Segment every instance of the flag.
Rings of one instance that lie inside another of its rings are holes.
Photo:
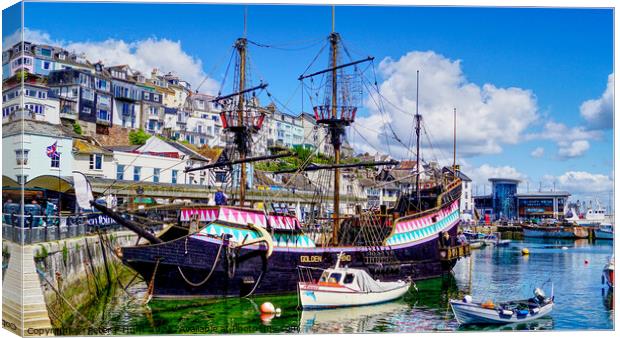
[[[48,157],[53,158],[58,158],[60,157],[58,152],[57,151],[57,140],[55,143],[50,146],[49,145],[46,149],[46,153]]]

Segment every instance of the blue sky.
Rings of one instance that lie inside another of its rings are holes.
[[[365,6],[353,7],[338,6],[336,13],[336,26],[347,46],[359,56],[372,55],[376,57],[376,65],[388,57],[398,69],[406,60],[402,58],[412,51],[433,52],[431,59],[457,62],[463,83],[483,87],[486,83],[502,89],[517,88],[526,91],[537,106],[531,110],[536,119],[527,123],[512,142],[497,140],[501,151],[476,151],[461,158],[480,185],[489,175],[509,174],[532,182],[530,188],[542,181],[549,188],[553,183],[592,197],[598,196],[606,202],[605,186],[610,190],[613,177],[613,133],[611,128],[594,127],[586,123],[579,110],[584,101],[600,99],[607,88],[608,76],[613,73],[613,12],[607,9],[394,7]],[[129,43],[149,39],[179,41],[183,52],[201,62],[202,71],[221,82],[233,41],[243,33],[243,6],[223,5],[25,3],[25,26],[63,44],[98,43],[110,39]],[[292,95],[289,108],[297,113],[302,108],[299,91],[293,96],[298,85],[297,77],[306,67],[322,45],[306,43],[328,36],[331,29],[331,8],[327,6],[248,6],[248,39],[262,43],[308,48],[295,51],[253,47],[250,52],[256,73],[270,83],[270,90],[280,101],[287,102]],[[563,124],[569,137],[577,127],[584,135],[575,141],[587,141],[589,148],[575,156],[558,156],[562,136],[550,137],[544,126],[548,121]],[[426,87],[422,82],[420,104],[431,95],[432,83]],[[537,147],[544,148],[544,155],[535,158],[530,154]],[[565,176],[572,172],[587,173],[594,176]],[[380,72],[380,83],[389,79],[389,74]],[[461,121],[460,128],[469,128],[467,121]],[[399,69],[401,75],[416,76]],[[420,56],[409,55],[413,63]],[[424,62],[420,75],[425,78]],[[586,186],[598,185],[595,190]],[[581,183],[570,183],[573,178]],[[461,111],[469,107],[456,107]],[[454,102],[470,102],[464,99]]]

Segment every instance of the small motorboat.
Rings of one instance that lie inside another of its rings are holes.
[[[501,238],[501,234],[499,233],[491,233],[483,238],[483,242],[489,245],[500,246],[509,246],[511,242],[510,240],[506,239],[507,240],[502,240]]]
[[[498,304],[494,304],[490,301],[479,303],[473,302],[471,296],[467,295],[461,300],[450,300],[450,304],[458,323],[462,325],[479,324],[508,324],[525,322],[537,319],[546,315],[551,312],[554,302],[554,296],[546,297],[544,293],[539,287],[534,290],[534,297],[524,300],[512,301]]]
[[[347,307],[367,305],[382,303],[394,300],[403,296],[409,289],[412,284],[410,280],[405,281],[387,282],[383,282],[374,279],[364,270],[345,267],[340,267],[340,254],[334,268],[324,269],[318,281],[299,281],[298,295],[303,309],[317,309]],[[299,274],[303,276],[308,274]]]
[[[607,224],[602,224],[594,231],[595,239],[606,239],[613,240],[614,236],[614,232],[613,225],[609,223],[605,223]]]
[[[610,256],[608,263],[604,266],[603,273],[603,282],[607,284],[610,288],[613,288],[614,282],[614,256]]]
[[[470,247],[470,249],[479,249],[487,245],[486,244],[483,240],[469,240],[468,243]]]

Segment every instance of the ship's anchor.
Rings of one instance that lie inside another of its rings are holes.
[[[241,248],[263,242],[267,246],[267,250],[261,253],[262,267],[261,272],[250,292],[242,297],[248,297],[252,295],[260,283],[265,272],[267,272],[268,266],[268,260],[273,252],[273,243],[272,238],[268,231],[262,227],[249,223],[248,226],[250,229],[254,230],[260,234],[260,237],[249,240],[247,240],[247,235],[240,245],[234,246],[234,250],[228,251],[226,256],[228,264],[227,265],[228,276],[231,280],[234,277],[235,269],[237,265],[237,257],[240,257],[239,254]]]

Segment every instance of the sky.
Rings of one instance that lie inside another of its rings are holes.
[[[412,132],[412,117],[416,104],[416,71],[420,72],[419,107],[425,130],[422,140],[422,154],[425,159],[451,164],[453,109],[457,108],[457,159],[465,173],[474,180],[474,193],[489,192],[488,177],[507,177],[521,179],[520,190],[569,190],[575,199],[598,199],[606,206],[613,188],[613,11],[609,9],[528,8],[337,6],[336,29],[355,59],[373,55],[373,65],[385,109],[377,109],[378,94],[372,88],[364,89],[364,99],[354,128],[348,131],[348,139],[358,152],[387,152],[398,158],[408,158],[410,153],[393,138],[394,134],[406,144]],[[218,93],[235,39],[243,35],[244,12],[247,6],[247,36],[249,40],[272,47],[250,46],[252,79],[266,81],[279,109],[296,115],[302,110],[302,95],[297,78],[319,52],[331,30],[331,7],[302,5],[114,4],[108,3],[86,4],[26,2],[24,15],[26,39],[58,45],[86,54],[90,60],[114,64],[126,64],[147,72],[155,66],[163,71],[174,71],[204,92]],[[3,25],[3,42],[10,42],[13,29],[10,22]],[[316,70],[328,66],[325,53],[311,66]],[[364,75],[375,81],[371,67]],[[306,99],[303,106],[306,112],[310,104]]]

